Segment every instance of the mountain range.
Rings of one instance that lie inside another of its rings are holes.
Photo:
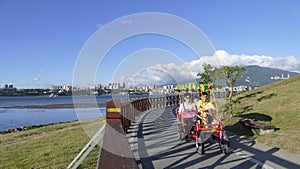
[[[265,85],[281,80],[294,76],[299,74],[299,73],[282,70],[273,68],[263,67],[252,65],[254,66],[245,66],[246,70],[239,79],[238,78],[235,84],[236,86],[243,85],[254,87],[257,87]]]

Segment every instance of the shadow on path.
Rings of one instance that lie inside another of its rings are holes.
[[[220,153],[218,144],[210,142],[205,144],[205,149],[206,151],[204,155],[197,153],[195,147],[195,142],[193,141],[189,143],[178,139],[178,124],[175,115],[175,107],[169,107],[169,108],[158,110],[152,110],[143,116],[138,124],[137,133],[137,141],[132,142],[132,148],[137,160],[137,162],[140,168],[148,169],[155,168],[262,168],[266,167],[273,168],[300,168],[300,158],[298,155],[294,156],[294,154],[284,153],[277,148],[270,148],[261,145],[252,140],[241,138],[229,132],[229,137],[231,144],[232,151],[226,155]],[[268,120],[268,118],[264,117],[262,119]]]

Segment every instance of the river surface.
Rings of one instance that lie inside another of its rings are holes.
[[[72,96],[59,96],[55,97],[41,96],[20,96],[0,97],[0,131],[12,128],[34,125],[38,125],[52,123],[63,122],[93,118],[104,116],[106,111],[105,107],[95,108],[57,108],[53,109],[43,108],[34,109],[30,108],[14,108],[12,107],[21,106],[47,105],[58,104],[73,104],[73,99],[78,103],[89,103],[97,101],[97,103],[104,103],[108,100],[110,100],[113,98],[132,98],[143,97],[140,95],[136,96],[135,95],[131,96],[76,96],[75,100]]]
[[[62,104],[72,104],[73,102],[73,97],[71,96],[59,96],[55,97],[41,96],[15,96],[3,97],[4,96],[0,97],[0,108],[6,107],[23,106],[43,105]],[[105,103],[107,99],[108,100],[112,99],[112,96],[74,96],[74,100],[75,98],[77,102],[85,103],[89,103],[96,99],[98,103]]]

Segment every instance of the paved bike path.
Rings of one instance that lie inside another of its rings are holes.
[[[151,110],[143,115],[137,123],[132,127],[128,138],[131,148],[140,168],[148,169],[149,168],[232,168],[300,168],[300,156],[282,151],[278,149],[268,147],[264,145],[251,140],[239,137],[228,132],[231,146],[231,152],[226,155],[220,153],[218,144],[211,142],[205,143],[205,154],[203,155],[196,152],[194,140],[188,143],[183,140],[178,140],[178,124],[175,115],[175,107],[169,107],[167,108],[163,108]]]

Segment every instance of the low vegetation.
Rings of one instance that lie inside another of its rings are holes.
[[[30,130],[0,135],[0,168],[66,168],[88,142],[89,142],[90,138],[81,126],[88,125],[93,127],[89,134],[96,133],[99,128],[104,124],[104,117],[92,119],[86,120],[80,122],[78,121],[47,126]],[[90,153],[79,168],[96,168],[100,149],[98,144]]]
[[[241,103],[234,105],[233,110],[235,115],[233,118],[229,118],[225,121],[226,129],[234,132],[238,134],[247,136],[265,144],[271,147],[276,147],[294,153],[300,154],[300,132],[298,132],[300,128],[300,106],[299,102],[300,98],[300,75],[284,80],[252,90],[236,96],[236,97]],[[258,135],[257,131],[243,126],[238,121],[243,118],[245,118],[274,125],[277,129],[276,131],[265,135]]]

